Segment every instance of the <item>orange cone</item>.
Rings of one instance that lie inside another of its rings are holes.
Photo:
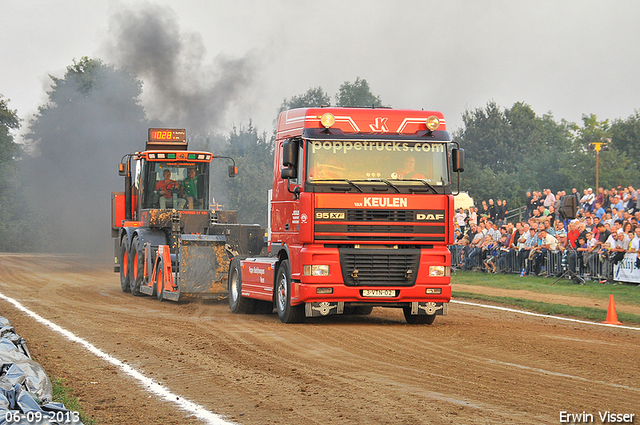
[[[611,294],[610,296],[608,310],[607,314],[606,321],[602,322],[602,323],[607,324],[611,324],[618,325],[622,324],[622,323],[618,321],[615,306],[614,296]]]

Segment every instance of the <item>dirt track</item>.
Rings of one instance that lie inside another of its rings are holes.
[[[148,297],[135,297],[121,292],[118,279],[108,266],[75,257],[33,256],[0,254],[0,292],[168,387],[174,393],[240,424],[558,424],[560,411],[592,413],[599,424],[598,411],[635,414],[634,423],[640,423],[640,331],[576,324],[452,304],[447,317],[438,317],[432,326],[406,326],[401,312],[376,308],[371,316],[330,317],[298,325],[281,325],[276,315],[232,315],[225,301],[160,302]],[[202,422],[151,394],[124,373],[0,300],[0,315],[7,317],[20,335],[26,338],[33,357],[53,376],[66,378],[88,413],[102,424],[181,424]]]

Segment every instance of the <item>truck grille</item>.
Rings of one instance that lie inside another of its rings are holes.
[[[347,210],[346,217],[347,221],[382,221],[405,222],[410,222],[414,221],[414,211],[410,210]]]
[[[437,243],[446,241],[445,210],[440,209],[424,210],[405,210],[349,209],[344,210],[336,209],[315,209],[314,237],[315,241],[371,241],[424,242]]]
[[[420,260],[420,249],[402,249],[398,250],[380,249],[362,249],[340,248],[339,253],[343,278],[346,286],[411,286],[415,284]]]

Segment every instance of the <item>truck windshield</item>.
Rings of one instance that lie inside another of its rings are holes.
[[[371,181],[382,180],[392,181],[394,185],[408,185],[428,183],[433,186],[448,185],[449,181],[447,155],[447,147],[446,143],[409,141],[319,141],[309,140],[307,154],[307,180],[316,183],[329,182],[338,180],[363,181]]]

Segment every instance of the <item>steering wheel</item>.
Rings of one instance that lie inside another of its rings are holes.
[[[166,185],[166,189],[172,193],[176,193],[179,191],[180,187],[180,185],[176,182],[175,181]]]

